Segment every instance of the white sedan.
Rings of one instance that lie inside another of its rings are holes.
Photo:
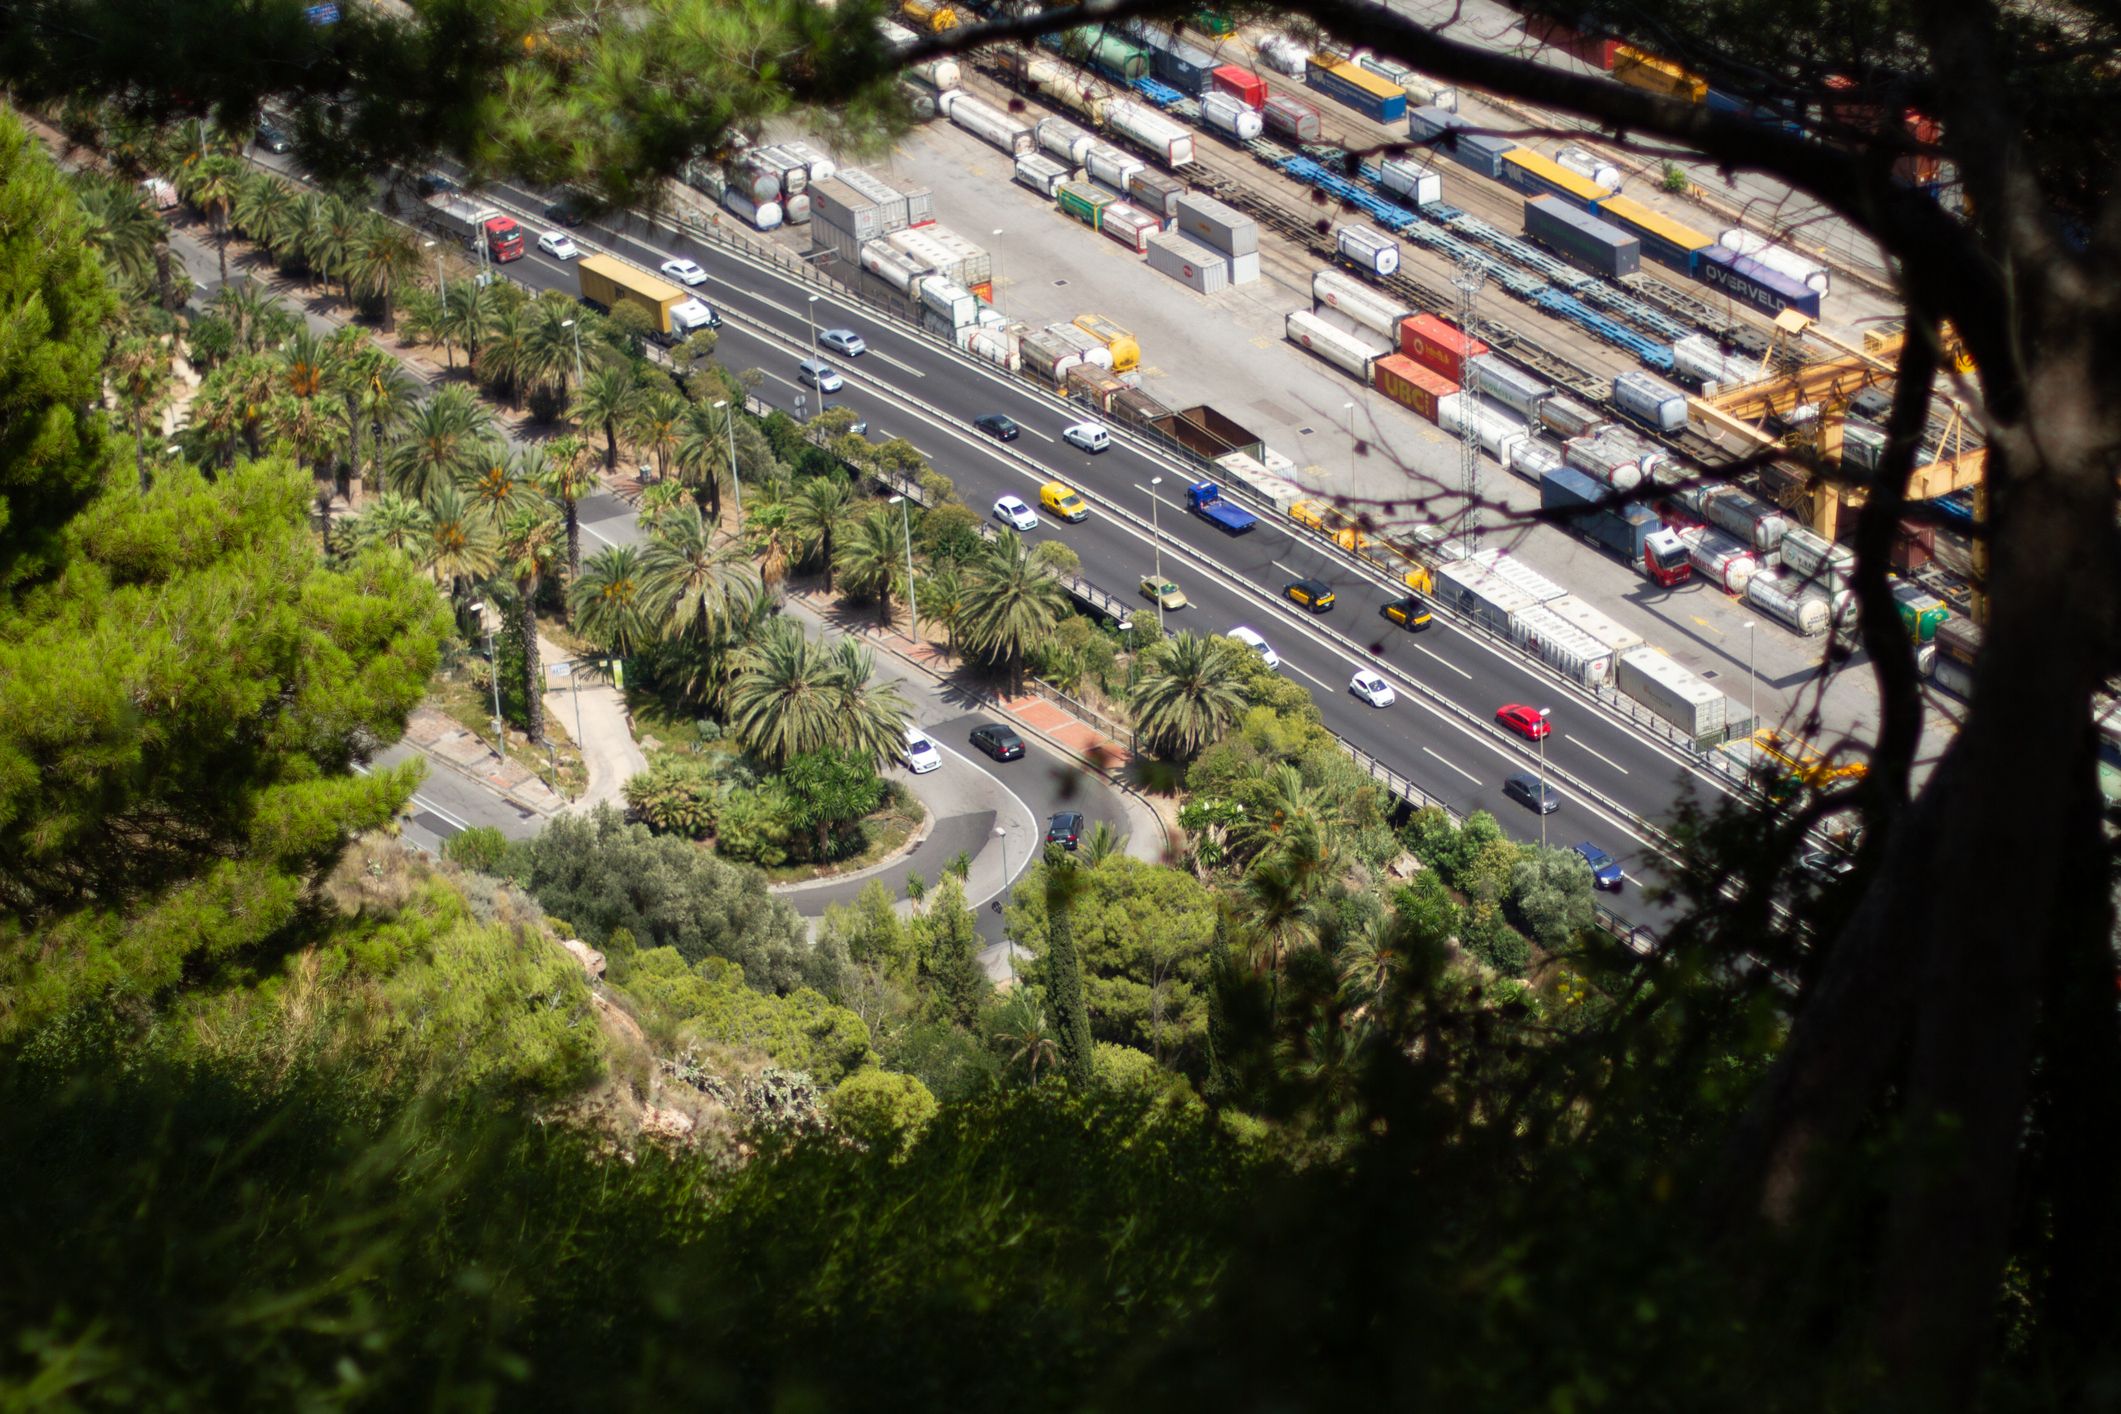
[[[703,268],[690,259],[677,258],[663,262],[660,268],[661,272],[688,287],[698,286],[706,281],[707,275]]]
[[[1356,671],[1351,679],[1350,690],[1355,696],[1377,708],[1388,707],[1397,700],[1395,690],[1380,674],[1366,670]]]
[[[576,258],[580,252],[568,234],[557,231],[550,231],[540,235],[537,241],[538,248],[556,259],[564,261]]]
[[[1039,518],[1024,501],[1013,495],[1004,495],[993,504],[993,515],[997,520],[1020,532],[1036,529],[1040,523]]]

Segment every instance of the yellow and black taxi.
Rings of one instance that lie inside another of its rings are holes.
[[[1286,583],[1282,591],[1286,598],[1316,614],[1329,610],[1335,602],[1335,592],[1322,581],[1315,578],[1301,578]]]
[[[1433,622],[1431,611],[1425,601],[1416,595],[1409,595],[1384,604],[1382,612],[1387,619],[1410,631],[1426,630]]]
[[[1050,481],[1042,486],[1039,495],[1040,503],[1049,511],[1064,521],[1079,522],[1085,519],[1089,512],[1089,505],[1080,494],[1062,482]]]

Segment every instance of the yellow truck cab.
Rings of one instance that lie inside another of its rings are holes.
[[[1063,483],[1054,480],[1043,485],[1038,496],[1042,506],[1060,519],[1071,522],[1079,522],[1085,519],[1089,512],[1088,504],[1081,495]]]

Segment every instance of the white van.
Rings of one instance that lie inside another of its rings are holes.
[[[1268,668],[1279,671],[1280,661],[1276,653],[1260,634],[1248,627],[1238,626],[1229,630],[1227,636],[1233,640],[1250,648],[1259,654]]]
[[[1062,439],[1085,452],[1096,453],[1105,451],[1111,444],[1110,435],[1104,426],[1091,420],[1066,427],[1062,433]]]
[[[915,774],[925,774],[939,769],[941,762],[939,753],[933,743],[919,727],[909,725],[906,729],[902,758],[909,770]]]

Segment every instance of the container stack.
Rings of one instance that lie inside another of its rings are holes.
[[[1173,230],[1150,238],[1144,251],[1149,267],[1172,278],[1199,294],[1218,294],[1229,286],[1229,261],[1222,253],[1197,242],[1182,232]]]
[[[1257,222],[1223,203],[1197,193],[1188,193],[1177,200],[1177,231],[1209,251],[1219,254],[1226,261],[1226,284],[1237,286],[1258,281],[1260,272]]]

